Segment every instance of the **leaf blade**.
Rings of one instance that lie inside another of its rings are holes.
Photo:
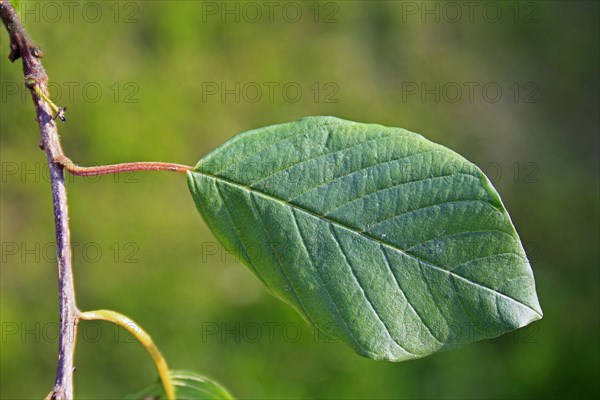
[[[297,122],[250,131],[237,136],[201,160],[188,177],[188,183],[200,212],[218,238],[237,253],[274,294],[291,305],[311,324],[322,331],[324,326],[330,327],[333,336],[346,342],[362,355],[378,359],[400,360],[424,356],[438,350],[489,337],[526,325],[542,316],[535,292],[533,276],[520,241],[496,191],[480,170],[452,151],[405,130],[360,124],[329,117],[312,117]],[[514,254],[519,261],[477,268],[504,253]],[[248,250],[251,246],[261,250],[253,258]],[[523,281],[524,285],[509,285],[511,281]],[[477,330],[471,336],[465,330]]]

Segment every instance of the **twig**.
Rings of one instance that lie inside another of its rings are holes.
[[[184,173],[192,169],[190,166],[160,162],[138,162],[88,167],[78,166],[64,155],[55,122],[57,118],[65,121],[64,113],[65,109],[57,106],[49,99],[47,86],[48,78],[40,60],[43,55],[42,50],[32,42],[9,0],[0,0],[0,16],[9,33],[11,50],[9,58],[12,62],[22,58],[25,84],[30,90],[35,107],[40,134],[40,145],[45,152],[49,167],[54,209],[57,249],[60,316],[60,330],[57,369],[55,383],[53,389],[45,399],[52,400],[73,400],[73,373],[75,345],[77,333],[77,325],[80,319],[102,319],[114,322],[124,327],[133,326],[136,331],[132,333],[149,351],[155,362],[169,399],[174,399],[174,393],[166,362],[148,334],[127,317],[112,311],[103,310],[81,313],[76,305],[72,269],[72,260],[66,189],[64,179],[64,169],[75,175],[85,176],[110,174],[135,171],[170,171]]]
[[[72,271],[72,260],[68,219],[67,197],[62,166],[54,161],[61,158],[63,154],[58,133],[51,109],[47,102],[36,92],[36,88],[47,96],[48,77],[40,60],[43,55],[42,51],[32,42],[9,0],[0,0],[0,16],[9,33],[11,50],[9,58],[13,63],[18,57],[22,59],[26,85],[30,89],[36,112],[40,135],[40,144],[45,152],[49,167],[54,209],[54,213],[57,247],[59,301],[60,313],[60,330],[57,369],[54,387],[48,397],[52,399],[73,399],[73,363],[79,311],[76,305]]]

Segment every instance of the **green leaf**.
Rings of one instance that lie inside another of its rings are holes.
[[[171,376],[175,389],[176,396],[178,400],[186,399],[193,400],[197,399],[218,400],[228,400],[234,398],[226,389],[216,382],[195,373],[186,371],[170,371]],[[163,386],[159,378],[154,384],[135,394],[126,397],[126,400],[161,400],[166,399],[163,389]]]
[[[236,253],[273,294],[294,307],[309,323],[328,336],[345,342],[364,357],[397,361],[422,357],[440,350],[499,335],[523,326],[542,317],[532,271],[512,222],[492,184],[477,167],[454,152],[407,130],[352,122],[330,117],[309,117],[296,122],[249,131],[233,138],[202,159],[188,175],[188,184],[198,209],[213,232],[227,249]]]

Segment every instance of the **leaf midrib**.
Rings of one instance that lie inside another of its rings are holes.
[[[353,232],[353,233],[371,240],[381,245],[401,253],[435,270],[446,273],[471,285],[486,290],[510,300],[534,312],[540,319],[542,316],[539,312],[530,306],[516,299],[494,289],[473,281],[450,270],[445,269],[400,248],[383,241],[376,237],[370,235],[363,231],[350,227],[330,218],[318,214],[310,210],[263,192],[244,184],[227,179],[221,176],[214,175],[194,169],[188,173],[195,173],[230,185],[264,197],[269,200],[281,203],[283,205],[299,210],[325,222]]]

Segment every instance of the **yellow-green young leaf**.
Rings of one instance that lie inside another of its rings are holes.
[[[215,400],[232,400],[233,396],[222,386],[216,382],[195,373],[187,371],[170,371],[171,376],[175,390],[177,400],[194,400],[198,399]],[[166,396],[161,381],[157,380],[154,384],[135,394],[126,397],[126,400],[166,400]]]
[[[371,358],[397,361],[421,357],[462,344],[493,337],[526,325],[542,317],[531,267],[509,216],[492,184],[478,168],[453,151],[406,130],[352,122],[330,117],[309,117],[296,122],[249,131],[233,138],[202,159],[188,175],[189,187],[198,209],[211,229],[226,248],[236,253],[273,294],[295,308],[308,322],[326,335],[345,342],[361,355]]]

